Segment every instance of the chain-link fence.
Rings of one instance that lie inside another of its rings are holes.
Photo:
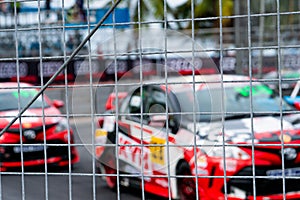
[[[111,1],[81,0],[72,1],[58,0],[29,1],[1,0],[0,8],[0,199],[209,199],[300,199],[300,98],[297,93],[300,87],[299,41],[300,1],[266,0],[222,0],[216,1],[178,0],[138,0],[134,1],[122,0]]]

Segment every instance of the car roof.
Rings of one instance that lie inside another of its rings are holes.
[[[153,83],[159,85],[160,87],[165,89],[167,84],[168,90],[172,90],[174,92],[180,92],[186,90],[187,88],[192,89],[195,82],[195,89],[196,91],[207,88],[221,88],[222,86],[222,79],[223,81],[223,87],[229,87],[243,85],[241,86],[249,85],[250,78],[248,76],[238,75],[230,75],[224,74],[222,77],[221,74],[215,74],[211,75],[204,75],[186,76],[172,77],[168,77],[167,80],[161,78],[156,80],[152,80],[149,84]],[[256,79],[251,79],[254,80]]]
[[[32,84],[20,82],[19,84],[16,82],[4,82],[0,83],[0,92],[16,91],[18,88],[19,86],[20,88],[21,89],[26,89],[24,88],[28,89],[34,87]]]
[[[11,88],[26,87],[33,87],[33,85],[28,83],[20,82],[21,83],[13,82],[3,82],[1,83],[0,84],[0,89]]]

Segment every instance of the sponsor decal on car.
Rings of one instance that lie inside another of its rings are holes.
[[[144,147],[141,147],[142,145],[130,139],[130,138],[120,134],[118,143],[119,143],[118,157],[132,165],[138,169],[143,168],[145,174],[146,173],[152,174],[152,170],[151,163],[149,156],[149,149]]]
[[[165,150],[166,140],[162,138],[155,137],[151,137],[150,145],[154,145],[149,147],[151,155],[151,162],[161,165],[165,165]]]

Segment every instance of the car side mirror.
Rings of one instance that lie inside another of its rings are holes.
[[[57,108],[61,108],[64,107],[64,102],[60,100],[53,100],[52,102],[53,106]]]

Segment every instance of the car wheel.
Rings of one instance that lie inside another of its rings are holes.
[[[196,189],[196,185],[194,179],[195,178],[187,177],[179,177],[181,178],[177,178],[177,184],[178,192],[180,199],[181,200],[185,200],[196,199],[196,193],[197,195]],[[184,162],[182,163],[181,163],[177,169],[177,175],[187,176],[191,176],[192,175],[188,163]]]
[[[113,163],[109,163],[109,167],[108,165],[104,165],[105,174],[109,176],[104,177],[106,178],[105,179],[107,185],[110,189],[115,190],[117,187],[117,174],[116,176],[117,172],[116,170],[113,166],[112,168],[113,165],[110,165]]]

